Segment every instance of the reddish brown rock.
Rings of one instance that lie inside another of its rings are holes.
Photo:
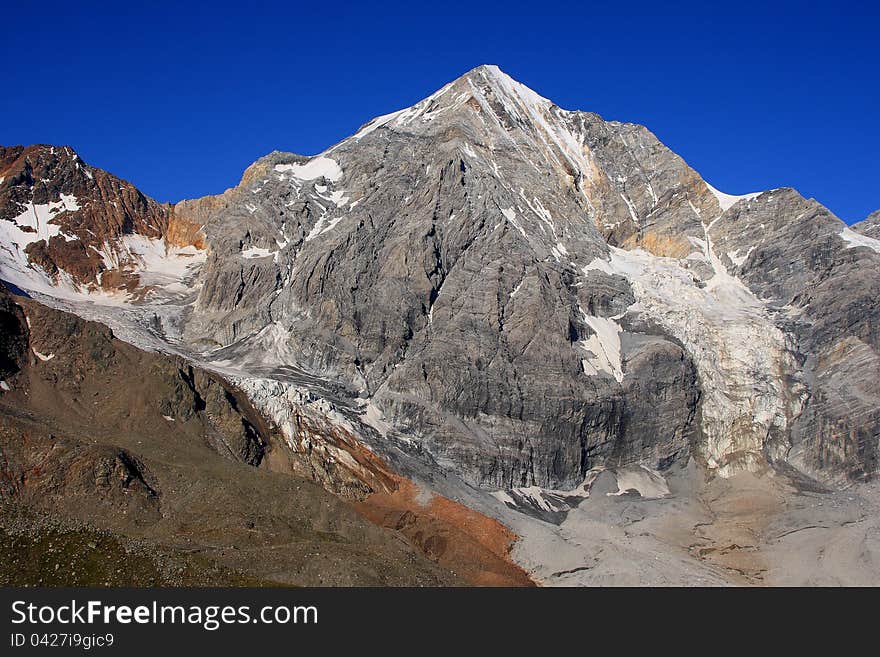
[[[33,145],[27,146],[0,147],[0,221],[12,221],[33,205],[56,203],[64,196],[75,199],[76,209],[62,208],[53,214],[50,223],[60,226],[60,234],[30,244],[25,249],[30,263],[38,266],[54,279],[63,270],[78,285],[108,289],[133,289],[137,284],[137,277],[128,252],[118,240],[127,235],[137,235],[154,239],[164,239],[168,246],[195,246],[202,250],[205,246],[201,226],[174,214],[170,206],[161,204],[141,193],[134,185],[102,170],[89,166],[68,146]],[[109,255],[118,262],[117,266],[109,265],[99,251]]]

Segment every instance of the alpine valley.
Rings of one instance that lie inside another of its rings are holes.
[[[492,66],[479,66],[415,105],[372,120],[351,136],[313,158],[275,151],[249,166],[238,185],[217,196],[161,205],[111,174],[88,165],[68,146],[0,147],[0,320],[0,545],[7,583],[162,584],[246,583],[312,585],[829,585],[880,584],[880,241],[880,211],[850,228],[822,205],[787,187],[735,197],[718,191],[644,127],[560,108]]]

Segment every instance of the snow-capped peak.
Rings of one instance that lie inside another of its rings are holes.
[[[470,72],[467,76],[481,75],[497,91],[501,92],[509,97],[517,98],[524,103],[545,107],[553,105],[552,101],[540,95],[525,85],[517,81],[505,73],[497,65],[483,65]]]
[[[360,130],[346,141],[352,140],[359,141],[377,129],[383,127],[393,127],[405,129],[412,129],[420,124],[430,124],[438,117],[462,108],[473,97],[478,97],[485,102],[490,95],[502,103],[506,109],[526,119],[536,111],[543,111],[555,104],[551,100],[543,97],[503,72],[498,66],[489,64],[476,67],[410,107],[376,117],[362,126]],[[334,150],[335,146],[326,152]]]

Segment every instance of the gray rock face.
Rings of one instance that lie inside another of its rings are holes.
[[[869,215],[866,219],[852,226],[853,230],[866,236],[876,239],[880,239],[880,210],[877,210]]]
[[[880,416],[880,390],[876,385],[880,362],[880,242],[860,237],[815,201],[802,199],[793,189],[768,192],[746,203],[737,203],[711,230],[717,250],[742,255],[723,256],[737,276],[774,312],[775,321],[787,334],[798,366],[789,375],[802,379],[804,397],[799,414],[791,419],[789,460],[811,475],[824,480],[871,475],[876,469]]]
[[[721,475],[783,462],[830,483],[875,472],[880,401],[877,396],[880,242],[871,237],[876,215],[850,230],[822,206],[787,189],[736,197],[716,191],[644,127],[604,120],[595,114],[563,110],[490,66],[475,69],[414,106],[371,121],[352,136],[312,159],[276,151],[252,164],[238,186],[219,196],[179,203],[168,211],[171,225],[200,226],[207,249],[203,266],[187,270],[197,296],[173,331],[177,347],[214,366],[269,377],[294,371],[352,398],[368,399],[374,420],[392,425],[436,463],[486,488],[573,488],[594,468],[641,464],[660,469],[694,455]]]

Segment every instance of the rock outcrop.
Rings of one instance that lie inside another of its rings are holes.
[[[147,197],[131,184],[83,162],[69,146],[36,145],[25,147],[0,147],[0,231],[3,256],[0,272],[5,280],[18,279],[27,286],[51,290],[134,290],[151,284],[147,270],[160,269],[163,262],[175,262],[170,256],[197,259],[205,241],[200,227],[175,216],[171,209]]]
[[[880,239],[880,210],[877,210],[869,215],[866,219],[853,225],[852,230],[868,237],[875,239]]]

